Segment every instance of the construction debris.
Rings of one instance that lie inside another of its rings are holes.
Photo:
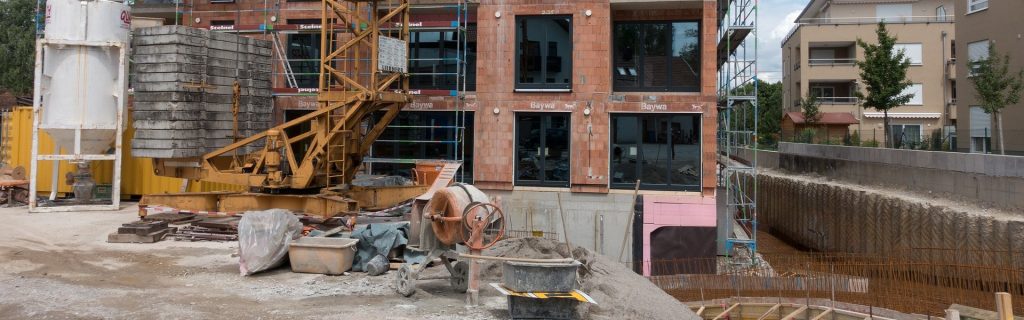
[[[139,29],[134,32],[132,57],[134,72],[133,83],[134,93],[133,112],[135,135],[132,141],[132,155],[136,157],[164,158],[197,157],[268,129],[272,120],[272,109],[270,83],[271,43],[238,35],[180,26],[161,26]],[[250,145],[243,151],[250,152],[262,147],[259,142]]]
[[[0,168],[0,203],[4,203],[8,207],[16,203],[20,203],[27,204],[28,200],[28,185],[29,181],[26,179],[25,170],[21,165],[16,167],[10,167]]]
[[[109,234],[107,242],[112,243],[151,243],[160,241],[169,234],[174,232],[176,228],[168,226],[168,223],[164,221],[137,221],[123,224],[116,232]]]

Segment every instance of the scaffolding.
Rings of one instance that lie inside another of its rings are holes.
[[[757,55],[757,0],[719,0],[718,85],[718,100],[719,122],[718,137],[719,179],[721,188],[719,218],[719,254],[740,259],[749,259],[749,263],[757,263],[757,206],[756,187],[758,106]],[[736,154],[742,149],[753,150],[753,154],[747,162],[737,161]]]

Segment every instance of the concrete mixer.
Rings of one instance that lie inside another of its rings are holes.
[[[401,266],[396,273],[396,290],[404,296],[412,296],[416,290],[417,281],[448,278],[454,290],[467,293],[467,304],[476,305],[478,300],[479,286],[479,271],[476,263],[472,263],[470,259],[480,258],[481,251],[494,245],[504,237],[506,225],[504,214],[500,207],[500,199],[492,199],[472,185],[460,184],[449,185],[456,170],[442,170],[441,174],[427,193],[415,199],[408,217],[411,224],[410,242],[406,249],[423,253],[427,256],[423,263],[407,263]],[[446,277],[420,278],[420,273],[439,257],[450,275]]]

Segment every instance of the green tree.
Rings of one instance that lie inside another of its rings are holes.
[[[1002,119],[1002,110],[1009,105],[1017,104],[1021,99],[1024,77],[1024,69],[1012,74],[1009,69],[1009,55],[999,56],[995,48],[994,44],[990,44],[988,57],[984,59],[974,62],[973,74],[970,78],[981,106],[986,113],[993,115],[998,134],[1000,153],[1005,154]]]
[[[858,37],[857,44],[864,50],[864,60],[855,62],[860,69],[860,78],[865,87],[867,94],[857,91],[856,95],[862,103],[862,107],[875,109],[883,112],[883,121],[886,147],[892,147],[892,140],[889,134],[890,130],[888,112],[892,108],[906,104],[911,100],[914,94],[904,94],[905,89],[913,84],[906,77],[910,62],[902,51],[893,51],[897,39],[889,34],[884,23],[880,22],[876,31],[878,44],[868,44]]]
[[[35,24],[34,19],[36,2],[31,0],[0,0],[0,91],[8,91],[15,95],[22,95],[31,93],[33,86],[35,39]]]
[[[778,135],[781,130],[781,122],[783,110],[782,105],[782,96],[783,88],[781,82],[769,83],[759,79],[757,81],[758,90],[757,95],[758,108],[756,118],[756,122],[758,134],[758,144],[767,147],[772,147],[778,142]],[[752,105],[748,103],[744,103],[736,107],[734,115],[740,115],[732,119],[734,127],[740,122],[737,121],[743,121],[744,128],[754,128],[755,122],[755,115],[752,111]],[[749,84],[733,89],[735,95],[744,95],[753,92],[753,84]]]
[[[817,96],[813,95],[808,96],[803,98],[800,102],[800,107],[803,114],[806,123],[812,125],[817,124],[820,120],[821,116],[820,107],[820,103]]]
[[[758,79],[758,137],[759,143],[770,146],[776,145],[781,128],[781,122],[783,115],[783,87],[781,81],[773,83],[768,83]]]

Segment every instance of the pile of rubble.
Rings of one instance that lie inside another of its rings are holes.
[[[161,26],[139,29],[134,32],[132,58],[134,98],[133,111],[135,134],[132,144],[132,155],[138,157],[163,158],[193,157],[202,155],[228,145],[239,139],[264,131],[270,127],[272,119],[271,86],[271,42],[237,35],[180,26]],[[259,147],[259,143],[249,144],[245,152],[250,152]]]

